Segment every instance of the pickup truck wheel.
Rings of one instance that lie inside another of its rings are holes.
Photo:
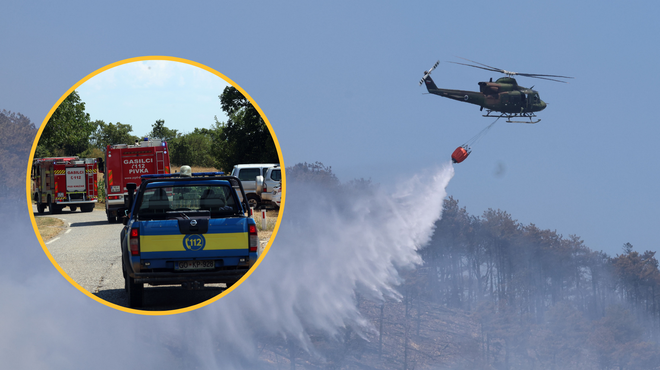
[[[129,276],[126,276],[125,283],[127,290],[129,298],[129,307],[134,308],[141,307],[143,303],[143,295],[144,287],[142,283],[135,283],[133,278]]]
[[[136,284],[133,278],[131,278],[126,269],[126,266],[122,255],[122,271],[124,278],[125,282],[124,289],[128,294],[129,302],[129,307],[132,308],[141,307],[143,299],[143,292],[144,288],[143,284]]]
[[[249,196],[248,197],[248,206],[251,208],[258,209],[260,202],[258,198],[258,197],[251,195]]]

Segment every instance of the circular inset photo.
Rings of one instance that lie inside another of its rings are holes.
[[[45,119],[33,143],[27,178],[28,203],[35,232],[47,256],[64,277],[86,295],[104,304],[123,311],[151,315],[162,315],[190,311],[215,301],[238,287],[258,265],[270,246],[279,226],[284,199],[285,179],[281,151],[273,129],[256,102],[240,87],[221,73],[198,63],[179,58],[156,56],[134,58],[113,63],[86,76],[62,96]]]

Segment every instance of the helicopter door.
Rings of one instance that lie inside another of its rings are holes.
[[[527,95],[523,92],[521,92],[521,107],[523,108],[523,112],[525,112],[529,110],[529,100]]]

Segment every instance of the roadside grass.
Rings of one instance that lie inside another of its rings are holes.
[[[262,226],[261,211],[255,209],[254,217],[257,227],[258,232],[258,236],[260,240],[265,241],[269,240],[274,230],[279,214],[279,210],[267,210],[266,215],[266,229],[263,229]]]
[[[67,229],[65,225],[64,221],[58,218],[44,217],[37,217],[36,220],[37,227],[40,234],[43,240],[47,241],[53,238]]]
[[[213,167],[205,167],[191,166],[192,171],[193,173],[200,172],[223,172]],[[178,173],[180,169],[181,166],[171,166],[171,172],[174,173]],[[225,172],[226,176],[227,175],[229,174]]]

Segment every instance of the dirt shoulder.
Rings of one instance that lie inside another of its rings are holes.
[[[66,226],[63,220],[57,218],[45,217],[37,217],[36,220],[37,227],[40,234],[43,240],[47,241],[53,238],[66,230]]]

